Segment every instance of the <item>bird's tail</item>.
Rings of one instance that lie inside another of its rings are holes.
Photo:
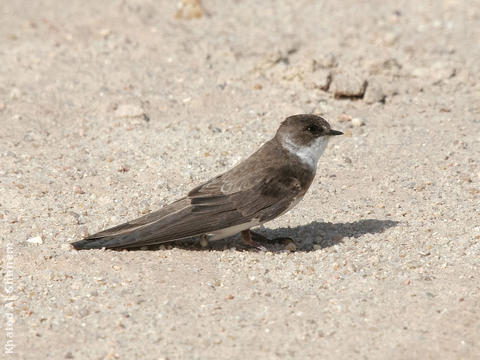
[[[79,250],[109,248],[128,248],[144,246],[147,241],[151,246],[153,238],[162,238],[162,233],[158,230],[169,224],[169,215],[176,213],[190,204],[185,197],[179,200],[159,210],[148,214],[128,222],[102,231],[89,236],[84,239],[72,243],[74,248]],[[162,240],[168,240],[169,236],[164,236]]]
[[[88,238],[71,243],[73,247],[78,250],[98,249],[105,248],[120,248],[125,247],[125,244],[131,243],[131,240],[127,240],[124,235],[120,237],[113,237],[93,238]]]

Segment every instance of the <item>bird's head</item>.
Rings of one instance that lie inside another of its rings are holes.
[[[276,134],[276,137],[283,147],[300,158],[304,162],[309,164],[310,166],[315,167],[319,158],[325,149],[331,136],[344,134],[339,131],[331,129],[330,124],[322,117],[311,114],[300,114],[291,116],[285,119],[280,126]]]

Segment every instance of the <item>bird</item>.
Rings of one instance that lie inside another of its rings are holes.
[[[254,239],[250,229],[276,218],[293,208],[304,196],[314,179],[316,173],[318,160],[325,150],[330,138],[344,133],[332,129],[329,123],[323,117],[312,114],[300,114],[287,117],[280,125],[275,135],[249,157],[231,169],[195,187],[185,196],[162,208],[141,217],[99,232],[71,244],[76,249],[122,249],[143,247],[197,237],[208,242],[223,239],[240,233],[245,244],[255,247],[258,245]]]

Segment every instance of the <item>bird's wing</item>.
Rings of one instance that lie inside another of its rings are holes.
[[[73,244],[77,249],[100,248],[119,248],[136,247],[155,244],[192,237],[237,225],[249,222],[254,218],[262,222],[270,220],[284,212],[302,191],[302,186],[293,173],[288,176],[272,176],[279,173],[268,169],[264,171],[252,172],[247,175],[239,176],[233,172],[228,172],[213,179],[193,189],[186,198],[181,199],[159,210],[124,224],[103,231]]]
[[[149,213],[141,217],[108,229],[102,231],[94,234],[87,237],[86,240],[91,239],[95,239],[104,237],[115,236],[141,229],[147,225],[154,223],[169,216],[173,215],[180,212],[190,206],[190,202],[186,198],[182,198],[164,207],[159,210]]]
[[[301,183],[294,172],[288,167],[277,169],[263,169],[238,176],[234,173],[227,173],[211,180],[193,189],[188,195],[194,208],[194,212],[207,214],[212,212],[236,209],[239,224],[256,218],[262,222],[267,221],[282,213],[288,206],[294,200],[304,191]]]

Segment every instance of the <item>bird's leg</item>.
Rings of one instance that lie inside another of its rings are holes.
[[[206,234],[202,234],[200,240],[200,245],[203,247],[207,247],[208,245],[208,239]]]
[[[252,240],[256,242],[266,242],[271,243],[284,244],[292,242],[294,242],[293,238],[287,237],[278,237],[271,239],[268,238],[258,233],[251,231],[250,230]]]
[[[274,244],[278,244],[284,246],[285,249],[289,251],[295,251],[297,247],[294,240],[292,238],[288,237],[279,237],[271,239],[268,238],[258,233],[252,231],[248,231],[250,232],[250,238],[252,242],[256,244],[256,246],[259,246],[257,242],[267,243],[271,245]]]
[[[265,236],[258,233],[250,230],[250,236],[252,240],[252,241],[257,242],[270,242],[270,239],[266,237]]]
[[[248,228],[247,230],[243,230],[241,233],[242,239],[245,245],[262,251],[266,251],[267,249],[263,246],[259,244],[254,240],[252,238],[252,234]],[[256,235],[259,235],[257,234],[253,233]],[[265,239],[267,238],[262,237]]]

